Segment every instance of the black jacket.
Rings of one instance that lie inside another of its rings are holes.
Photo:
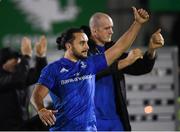
[[[39,77],[41,70],[47,63],[46,58],[42,58],[36,57],[35,63],[35,67],[34,68],[30,68],[30,63],[29,65],[30,58],[27,56],[22,56],[20,64],[17,65],[14,73],[10,73],[4,70],[0,67],[0,117],[0,130],[17,130],[17,127],[21,125],[23,122],[29,118],[28,106],[29,102],[28,87],[29,86],[35,83]]]
[[[126,96],[125,79],[124,74],[139,75],[145,74],[150,72],[152,69],[154,65],[155,61],[155,59],[150,59],[146,52],[143,57],[143,59],[138,59],[136,62],[129,66],[121,70],[118,70],[118,61],[117,61],[110,66],[110,67],[105,70],[101,72],[96,75],[96,79],[100,79],[104,76],[111,75],[113,76],[114,86],[115,86],[114,89],[116,94],[115,96],[116,106],[117,112],[120,117],[125,130],[126,131],[131,131],[131,126],[130,124],[128,112],[126,104]],[[89,55],[94,55],[98,53],[98,51],[96,48],[95,42],[91,40],[90,39],[88,43],[89,47]],[[114,43],[115,42],[111,42],[106,44],[105,45],[105,49],[107,49],[111,47]],[[127,57],[128,55],[128,53],[123,53],[119,59],[120,60]]]

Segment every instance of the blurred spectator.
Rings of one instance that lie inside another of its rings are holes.
[[[180,27],[180,17],[179,15],[174,23],[172,31],[172,37],[171,35],[172,39],[172,42],[174,46],[175,44],[178,48],[178,58],[180,57],[180,51],[179,50],[180,50],[179,46],[180,48],[180,39],[179,35]],[[179,58],[178,60],[178,67],[179,81],[180,83],[180,63]],[[180,95],[180,87],[179,89],[179,97]]]
[[[179,15],[174,23],[172,31],[172,37],[173,45],[179,46],[178,47],[178,59],[180,55],[179,54],[180,38],[179,36],[180,26],[180,17]],[[180,67],[180,62],[179,65]]]
[[[1,105],[0,114],[0,130],[18,130],[19,126],[21,126],[29,117],[28,107],[29,103],[28,92],[28,87],[36,82],[40,74],[41,69],[47,64],[46,57],[47,43],[46,39],[43,35],[40,40],[40,42],[36,43],[35,48],[35,52],[36,56],[35,60],[36,62],[35,67],[31,68],[29,63],[31,59],[32,55],[32,53],[31,40],[25,37],[22,39],[21,48],[21,54],[8,48],[6,48],[0,49],[0,107]]]

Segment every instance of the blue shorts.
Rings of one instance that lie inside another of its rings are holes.
[[[50,128],[50,131],[97,131],[96,125],[96,121],[85,122],[87,123],[80,121],[82,122],[77,122],[77,120],[73,120],[72,118],[72,120],[67,122],[67,123],[62,126],[59,124],[59,126],[54,127]]]
[[[68,124],[61,128],[61,131],[68,131],[66,130],[71,131],[97,131],[96,124],[93,120],[93,122],[89,122],[88,124],[79,124],[76,122],[71,121],[71,122],[68,123]]]
[[[120,120],[118,119],[97,119],[97,130],[100,131],[124,131],[123,125],[122,124]]]

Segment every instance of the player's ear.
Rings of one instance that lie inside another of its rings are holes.
[[[93,31],[95,33],[98,31],[94,28]]]
[[[92,35],[93,34],[96,34],[97,30],[96,26],[95,28],[94,26],[91,30]]]
[[[66,43],[65,45],[66,49],[70,49],[71,48],[71,44],[70,43]]]

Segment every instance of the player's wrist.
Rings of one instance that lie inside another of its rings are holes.
[[[36,56],[42,58],[42,57],[46,57],[46,53],[41,53],[43,54],[36,53]]]
[[[140,22],[136,20],[134,20],[134,25],[137,27],[141,28],[143,24],[143,23]]]
[[[45,108],[42,108],[37,111],[38,114],[43,111],[48,109]]]

